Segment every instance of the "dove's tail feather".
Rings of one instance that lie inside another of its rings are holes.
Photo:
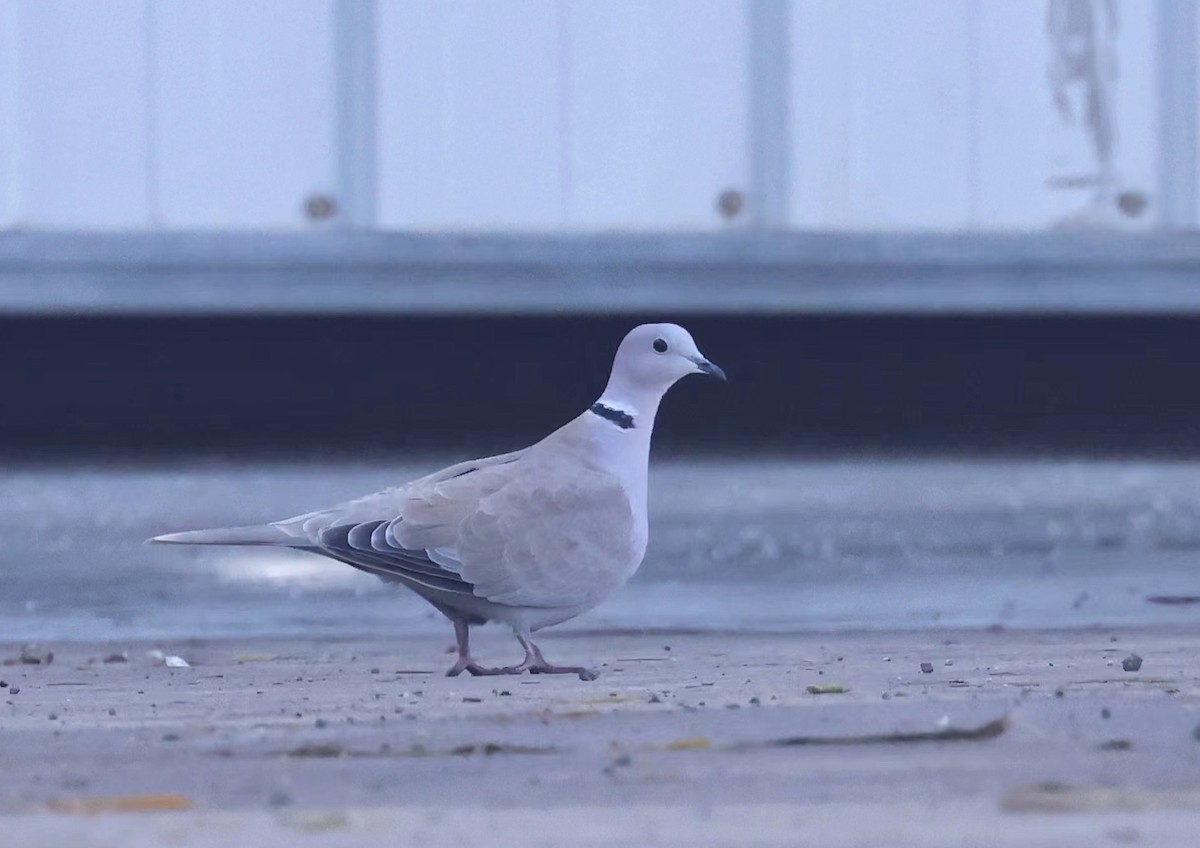
[[[196,530],[166,534],[154,537],[150,541],[159,543],[209,545],[256,545],[301,546],[306,544],[305,540],[292,535],[274,524]]]

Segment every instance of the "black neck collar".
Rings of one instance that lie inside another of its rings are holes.
[[[590,407],[589,411],[606,420],[618,427],[622,429],[631,429],[635,427],[635,422],[633,416],[626,412],[608,406],[603,403],[598,401]]]

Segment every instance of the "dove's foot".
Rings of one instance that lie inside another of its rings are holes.
[[[532,674],[576,674],[581,680],[588,681],[595,680],[599,675],[597,671],[581,666],[557,666],[550,663],[545,659],[537,645],[532,642],[528,636],[518,633],[517,637],[526,652],[525,658],[521,664],[507,669],[511,673],[518,674],[527,671]]]
[[[449,677],[455,677],[465,671],[474,676],[518,675],[528,672],[532,674],[577,674],[581,680],[589,681],[598,678],[598,672],[581,666],[555,666],[544,661],[524,662],[516,666],[493,668],[481,666],[473,660],[460,658],[445,674]]]
[[[506,674],[511,673],[507,668],[491,668],[482,666],[472,659],[468,658],[461,658],[445,673],[449,677],[454,677],[460,675],[464,670],[473,676],[486,676]]]
[[[454,665],[446,672],[446,676],[451,677],[459,676],[464,670],[473,676],[488,676],[512,673],[507,668],[490,668],[479,665],[471,656],[469,645],[469,625],[464,621],[453,619],[456,635],[458,659]]]
[[[525,657],[519,665],[496,668],[483,667],[471,657],[469,645],[469,627],[464,621],[454,620],[457,643],[458,659],[452,667],[446,672],[446,676],[454,677],[466,672],[473,676],[519,675],[527,672],[531,674],[576,674],[581,680],[588,681],[594,680],[599,676],[597,671],[581,666],[557,666],[550,663],[545,659],[537,645],[524,633],[517,632],[516,635],[525,651]]]

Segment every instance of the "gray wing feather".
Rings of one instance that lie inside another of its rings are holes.
[[[322,530],[318,535],[317,550],[341,561],[384,578],[408,580],[435,589],[472,595],[475,587],[455,573],[439,566],[428,559],[423,552],[387,546],[375,547],[375,531],[386,526],[387,521],[374,521],[361,524],[336,525]]]

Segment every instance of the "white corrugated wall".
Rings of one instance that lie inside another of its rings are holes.
[[[292,229],[341,225],[406,230],[711,230],[750,227],[858,230],[1040,229],[1058,226],[1192,226],[1195,222],[1195,13],[1193,0],[530,0],[499,3],[482,0],[0,0],[0,227],[111,229]]]

